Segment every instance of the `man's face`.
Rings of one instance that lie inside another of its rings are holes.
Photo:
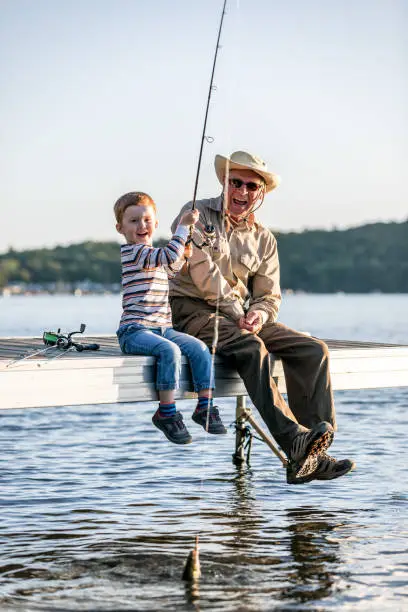
[[[262,177],[251,170],[241,169],[243,170],[233,169],[229,173],[229,178],[227,204],[227,209],[231,217],[237,220],[241,219],[247,216],[255,205],[263,189],[264,183]]]

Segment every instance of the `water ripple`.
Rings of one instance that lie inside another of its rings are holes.
[[[353,456],[359,466],[355,473],[337,481],[289,488],[285,483],[285,472],[263,444],[255,440],[251,467],[236,468],[231,461],[235,435],[208,437],[193,423],[189,424],[195,443],[182,449],[169,444],[150,424],[153,405],[66,408],[8,412],[1,415],[0,444],[0,505],[3,513],[0,528],[0,608],[6,610],[209,610],[230,611],[354,609],[365,610],[402,610],[407,601],[408,559],[407,506],[406,442],[401,429],[408,401],[408,390],[337,393],[339,431],[332,449],[336,456]],[[203,575],[199,585],[190,589],[180,579],[185,559],[199,532]],[[226,421],[233,421],[233,400],[220,403]],[[181,402],[181,407],[188,420],[192,402]]]

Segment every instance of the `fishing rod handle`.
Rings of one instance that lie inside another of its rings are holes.
[[[87,350],[99,350],[100,346],[99,344],[95,343],[87,344],[83,344],[75,343],[74,345],[77,351],[81,352]]]
[[[193,251],[193,246],[192,242],[190,242],[184,246],[184,257],[185,259],[189,259],[192,257]]]

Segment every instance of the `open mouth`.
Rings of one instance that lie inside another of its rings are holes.
[[[232,200],[235,205],[242,208],[248,205],[248,201],[246,200],[242,200],[235,198],[232,199]]]

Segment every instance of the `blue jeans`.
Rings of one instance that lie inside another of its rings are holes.
[[[190,335],[176,331],[172,328],[159,327],[151,328],[136,324],[128,324],[120,327],[117,332],[118,339],[122,353],[136,355],[147,355],[156,357],[157,370],[156,383],[156,390],[174,390],[179,388],[181,369],[181,356],[185,355],[188,359],[191,370],[195,393],[204,389],[214,389],[214,379],[211,367],[211,353],[204,342]]]

